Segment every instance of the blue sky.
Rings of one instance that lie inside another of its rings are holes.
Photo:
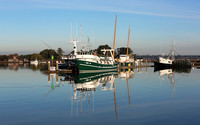
[[[175,37],[176,45],[176,54],[186,55],[191,54],[199,55],[200,41],[200,0],[114,0],[116,1],[110,0],[0,0],[0,54],[8,54],[12,53],[29,54],[36,52],[37,53],[47,48],[40,40],[44,41],[52,47],[56,49],[60,47],[67,53],[72,50],[72,43],[68,42],[71,40],[71,25],[72,23],[73,37],[76,37],[76,24],[77,26],[77,34],[80,39],[80,25],[82,25],[82,32],[84,43],[87,44],[87,36],[90,36],[91,48],[97,48],[99,45],[106,44],[113,46],[115,14],[118,14],[117,26],[116,47],[126,47],[128,35],[128,27],[131,26],[131,39],[130,46],[136,54],[159,54],[162,52],[168,55],[172,41],[172,37]]]

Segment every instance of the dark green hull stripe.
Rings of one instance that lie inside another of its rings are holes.
[[[77,60],[77,61],[79,72],[84,72],[82,71],[87,72],[98,70],[101,71],[109,70],[107,71],[113,71],[113,69],[116,69],[117,71],[117,63],[112,65],[113,64],[103,64],[91,62],[79,60]]]

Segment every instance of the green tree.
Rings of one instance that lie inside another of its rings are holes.
[[[38,54],[33,53],[35,54],[32,54],[31,59],[32,61],[37,59],[38,60],[42,60],[44,58],[40,55]]]
[[[39,53],[44,59],[51,59],[52,54],[53,55],[55,59],[59,59],[59,55],[57,54],[55,50],[51,49],[46,49],[42,51]]]
[[[58,48],[57,50],[57,54],[61,57],[63,55],[64,51],[63,52],[62,48]]]
[[[107,45],[101,45],[96,49],[98,50],[96,50],[98,55],[101,56],[103,55],[103,51],[100,50],[105,49],[111,49],[111,47],[110,46],[106,44]],[[109,55],[107,56],[110,56],[110,52]]]
[[[117,48],[116,53],[118,56],[122,54],[127,54],[127,47],[120,47],[122,48]],[[133,52],[131,48],[128,48],[128,54],[133,54]]]
[[[26,59],[31,60],[31,58],[32,54],[27,54],[29,55],[20,55],[19,58],[22,59]]]

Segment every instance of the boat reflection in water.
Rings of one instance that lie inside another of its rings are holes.
[[[175,94],[175,73],[190,73],[191,72],[191,68],[174,68],[172,69],[173,68],[169,69],[161,68],[163,69],[154,68],[154,72],[159,72],[159,75],[164,82],[165,78],[166,75],[170,83],[172,91],[172,96],[176,95]]]
[[[102,86],[102,90],[112,90],[112,83],[113,83],[116,76],[117,76],[117,72],[107,72],[105,73],[81,73],[77,75],[73,74],[60,74],[60,77],[63,77],[59,80],[62,82],[66,81],[72,84],[74,84],[74,90],[77,91],[96,91],[98,86],[100,85]]]
[[[89,74],[85,73],[83,74],[79,74],[77,78],[75,80],[75,88],[74,88],[75,90],[86,91],[96,91],[98,86],[101,85],[102,85],[102,90],[112,90],[113,83],[116,75],[117,75],[117,72],[110,72],[106,73],[97,73]]]
[[[70,84],[71,84],[72,90],[73,92],[70,98],[71,98],[71,116],[73,117],[75,111],[77,116],[78,116],[78,114],[82,112],[82,108],[85,103],[82,102],[87,102],[88,107],[90,107],[90,103],[92,102],[93,106],[93,112],[94,110],[94,98],[95,92],[99,90],[102,91],[113,91],[114,100],[115,106],[115,112],[116,120],[118,120],[117,111],[117,106],[115,84],[115,78],[119,77],[122,80],[126,80],[127,86],[127,91],[129,106],[130,109],[131,107],[131,101],[129,93],[129,79],[132,79],[134,76],[134,70],[132,69],[121,69],[118,73],[118,71],[111,72],[97,73],[80,73],[76,75],[77,74],[49,74],[48,76],[48,80],[51,85],[51,90],[44,96],[46,96],[51,92],[55,90],[55,89],[65,85],[65,83]],[[77,108],[80,107],[77,105],[81,105],[81,108]]]
[[[90,105],[90,101],[93,102],[93,112],[94,110],[94,94],[97,89],[101,87],[101,91],[110,91],[108,90],[114,91],[115,107],[116,119],[117,117],[117,107],[116,103],[115,84],[115,79],[117,76],[118,72],[117,71],[115,72],[96,73],[81,73],[77,75],[73,74],[60,74],[60,81],[61,83],[66,82],[73,85],[73,95],[71,99],[72,105],[72,106],[76,105],[80,105],[77,103],[81,103],[81,107],[80,112],[82,112],[82,108],[83,104],[84,101],[88,101],[88,108]],[[78,110],[78,107],[75,108],[71,107],[71,110],[76,109],[74,110]],[[71,111],[71,116],[73,116],[73,113],[74,111]],[[77,112],[79,112],[80,111],[75,111]],[[78,116],[78,113],[77,114]]]
[[[134,70],[129,68],[130,69],[126,69],[120,70],[120,71],[118,75],[119,76],[121,80],[125,80],[130,79],[134,77]]]
[[[163,80],[164,80],[164,76],[167,76],[170,82],[171,87],[172,91],[172,96],[174,96],[175,92],[175,82],[174,73],[172,69],[161,69],[163,70],[159,70],[159,75],[162,79]]]

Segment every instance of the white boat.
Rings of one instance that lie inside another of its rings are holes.
[[[30,61],[30,64],[38,65],[38,60],[37,59],[33,61]]]
[[[79,41],[73,41],[74,49],[74,54],[67,57],[61,58],[66,62],[63,64],[59,64],[59,69],[66,69],[68,68],[79,72],[80,73],[86,73],[99,72],[112,71],[117,70],[118,63],[114,60],[113,55],[112,56],[113,49],[106,49],[100,50],[105,54],[106,52],[110,52],[111,57],[104,56],[100,57],[96,55],[98,54],[91,52],[86,52],[80,51],[82,52],[77,52],[77,44],[75,44]]]
[[[175,59],[175,52],[174,45],[175,47],[174,42],[174,41],[173,39],[172,45],[171,52],[167,58],[161,57],[160,56],[158,60],[154,62],[154,66],[157,68],[171,68]]]
[[[116,62],[115,61],[113,57],[112,52],[114,50],[110,49],[103,49],[105,50],[101,50],[105,52],[110,52],[111,56],[110,58],[109,56],[109,58],[105,56],[101,57],[100,57],[95,54],[90,54],[92,53],[86,54],[78,54],[76,57],[76,59],[77,67],[79,71],[79,73],[83,73],[98,72],[110,71],[117,70],[117,67],[118,63]]]
[[[155,67],[171,67],[173,63],[173,60],[169,59],[170,58],[159,57],[158,61],[154,62]]]

